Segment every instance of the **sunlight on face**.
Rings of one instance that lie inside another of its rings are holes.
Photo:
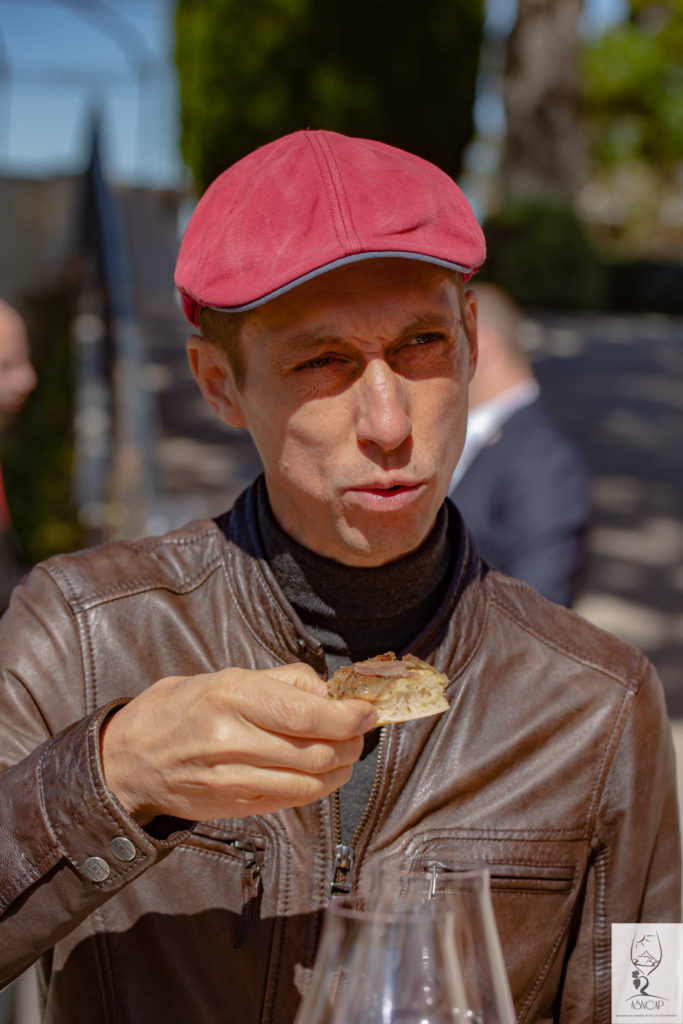
[[[465,311],[460,311],[456,283],[446,270],[414,260],[384,259],[364,261],[325,274],[260,307],[243,325],[241,339],[246,361],[245,385],[237,400],[242,420],[251,433],[264,463],[267,487],[274,514],[286,532],[313,551],[349,565],[375,566],[397,559],[418,547],[430,532],[446,493],[466,436],[467,388],[475,360],[461,320],[466,316],[475,337],[475,303],[469,292]]]

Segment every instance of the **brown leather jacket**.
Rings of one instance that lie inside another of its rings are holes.
[[[32,572],[0,625],[2,730],[0,792],[0,980],[7,981],[39,957],[47,1024],[118,1022],[285,1024],[292,1020],[319,941],[320,911],[328,896],[337,834],[333,800],[263,817],[197,823],[156,820],[156,837],[130,820],[102,783],[97,728],[110,708],[165,675],[207,672],[232,664],[254,669],[302,659],[324,671],[317,643],[305,634],[262,559],[250,527],[252,493],[246,492],[230,515],[228,541],[212,521],[197,522],[157,540],[115,544],[52,560]],[[362,890],[373,866],[390,859],[421,863],[435,860],[454,867],[490,864],[494,903],[519,1021],[608,1022],[610,1017],[610,924],[615,922],[680,920],[679,839],[672,747],[660,684],[643,655],[535,594],[524,585],[482,568],[463,533],[459,572],[439,613],[412,648],[450,676],[450,710],[442,716],[384,728],[374,793],[355,837],[355,883]]]

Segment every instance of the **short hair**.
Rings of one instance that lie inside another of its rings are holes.
[[[227,358],[232,372],[235,385],[238,391],[243,392],[246,375],[246,362],[240,336],[241,329],[250,311],[234,312],[219,311],[209,307],[202,307],[199,313],[198,322],[203,336],[223,351]]]
[[[234,383],[238,391],[243,392],[246,377],[246,360],[241,341],[241,330],[248,317],[254,310],[232,312],[217,310],[210,307],[202,307],[199,312],[198,323],[203,336],[219,348],[226,356],[232,372]],[[445,267],[447,275],[454,281],[458,297],[464,330],[469,342],[472,342],[469,326],[464,315],[465,305],[465,281],[462,273]]]
[[[466,301],[466,296],[465,279],[463,273],[451,269],[447,269],[447,274],[454,282],[459,302],[460,311],[462,318],[463,329],[470,345],[472,344],[472,337],[468,321],[465,315]]]

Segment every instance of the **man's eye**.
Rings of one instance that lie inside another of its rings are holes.
[[[409,340],[407,344],[411,346],[417,346],[426,345],[430,343],[440,341],[443,339],[443,335],[437,332],[426,332],[416,336]]]
[[[334,355],[322,355],[304,362],[296,367],[297,371],[322,368],[327,366],[338,360]]]

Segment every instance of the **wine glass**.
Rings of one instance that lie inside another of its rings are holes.
[[[333,898],[326,909],[322,938],[309,989],[300,1006],[295,1024],[464,1024],[474,1019],[465,1011],[466,998],[455,940],[454,914],[447,901],[427,900],[420,896],[392,898],[381,895]]]
[[[485,867],[466,871],[449,871],[435,865],[418,872],[402,870],[390,865],[381,869],[374,877],[374,889],[388,897],[392,894],[395,899],[419,897],[448,905],[453,914],[454,938],[466,1000],[468,1019],[481,1024],[514,1024],[516,1017],[491,899],[489,869]]]
[[[428,874],[428,890],[434,900],[447,900],[454,914],[456,933],[455,941],[461,963],[469,1007],[474,1019],[485,1024],[514,1024],[516,1017],[491,899],[489,868],[484,868],[467,871],[441,871],[433,868]]]

